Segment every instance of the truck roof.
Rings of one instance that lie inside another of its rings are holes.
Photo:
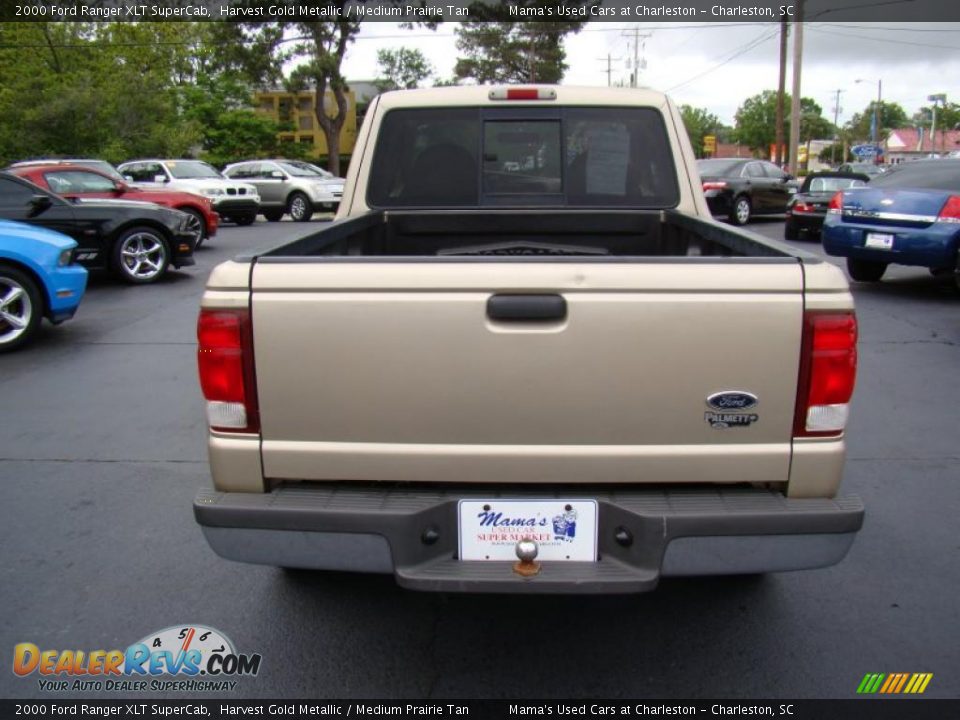
[[[488,104],[533,106],[569,105],[642,106],[660,107],[666,103],[666,94],[646,88],[623,88],[591,87],[527,84],[518,86],[492,85],[458,86],[392,91],[379,96],[382,109],[415,107],[474,106]],[[540,96],[546,96],[550,90],[555,95],[551,98],[542,97],[535,100],[491,99],[492,93],[520,89],[544,91]]]

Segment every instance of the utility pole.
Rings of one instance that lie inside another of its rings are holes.
[[[802,49],[803,43],[803,14],[804,0],[798,0],[796,10],[796,19],[794,25],[793,66],[793,75],[791,105],[790,139],[789,154],[789,171],[796,176],[798,169],[798,145],[800,138],[800,108]]]
[[[596,59],[602,62],[602,61],[606,60],[607,67],[606,72],[608,79],[608,87],[612,86],[611,76],[612,78],[612,63],[615,59],[618,61],[623,58],[612,58],[609,52],[606,58],[600,58]]]
[[[839,139],[838,117],[841,109],[840,104],[840,94],[845,91],[842,89],[836,89],[835,91],[836,95],[834,107],[834,125],[835,131],[834,142],[831,149],[831,164],[835,166],[836,164],[836,146]],[[843,161],[846,161],[846,156],[844,154]]]
[[[936,154],[936,119],[937,103],[941,102],[945,108],[946,100],[946,93],[938,93],[940,94],[929,95],[927,100],[932,102],[931,146],[931,153]],[[946,131],[943,131],[944,139],[942,144],[945,151],[945,139]]]
[[[633,62],[631,76],[630,87],[635,88],[639,85],[639,80],[638,76],[640,67],[639,55],[640,41],[641,39],[645,40],[653,35],[650,33],[640,33],[638,28],[633,28]]]
[[[780,31],[779,75],[775,125],[775,162],[779,168],[783,166],[784,126],[784,102],[787,48],[788,30],[789,26],[786,19],[781,19]]]

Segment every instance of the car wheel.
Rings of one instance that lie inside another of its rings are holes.
[[[751,203],[749,197],[742,195],[736,198],[730,213],[730,221],[736,225],[743,226],[749,222],[751,215]]]
[[[313,213],[312,205],[308,197],[302,193],[296,192],[291,195],[288,202],[288,212],[293,220],[299,222],[304,222],[309,221]]]
[[[237,226],[247,226],[251,225],[255,222],[256,218],[256,213],[251,215],[235,216],[233,220]]]
[[[791,222],[786,222],[784,229],[784,238],[787,240],[791,240],[795,241],[799,239],[799,232],[797,227]]]
[[[281,210],[268,210],[262,212],[266,220],[270,222],[277,222],[281,220],[283,216],[284,212]]]
[[[854,280],[860,282],[876,282],[880,280],[884,274],[888,264],[886,263],[860,260],[852,258],[847,258],[847,267],[850,277]]]
[[[203,243],[207,236],[205,220],[202,214],[198,211],[191,208],[177,208],[182,212],[190,216],[190,219],[187,223],[187,229],[196,237],[195,248],[199,248]]]
[[[11,267],[0,266],[0,353],[15,350],[31,340],[39,327],[43,313],[42,296],[34,280],[23,272]]]
[[[113,268],[120,278],[129,283],[144,284],[156,281],[166,270],[169,264],[170,254],[167,241],[159,230],[147,227],[134,227],[123,232],[114,244],[113,253]]]

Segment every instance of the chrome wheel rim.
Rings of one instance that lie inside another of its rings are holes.
[[[12,279],[5,277],[0,277],[0,345],[13,342],[26,332],[29,327],[33,314],[33,307],[29,295],[24,287]]]
[[[185,225],[185,229],[199,242],[203,237],[204,224],[201,218],[192,212],[186,212],[189,218]]]
[[[150,232],[136,232],[125,238],[122,244],[120,252],[120,259],[124,272],[134,278],[141,280],[149,280],[160,274],[163,270],[166,253],[163,242]]]
[[[304,216],[306,209],[306,204],[303,198],[298,196],[291,201],[290,215],[295,220],[300,220]]]
[[[741,200],[737,202],[736,211],[737,220],[742,224],[746,223],[749,218],[750,208],[749,203],[745,200]]]

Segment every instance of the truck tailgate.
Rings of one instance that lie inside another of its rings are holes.
[[[803,314],[803,270],[794,259],[700,259],[659,262],[367,262],[287,261],[277,258],[257,261],[252,274],[252,313],[264,474],[271,479],[523,483],[678,483],[785,482],[788,477]],[[495,294],[561,295],[567,307],[563,320],[496,320],[488,317],[488,300]],[[707,398],[722,392],[750,393],[758,402],[725,427],[710,423],[723,413],[707,405]]]

